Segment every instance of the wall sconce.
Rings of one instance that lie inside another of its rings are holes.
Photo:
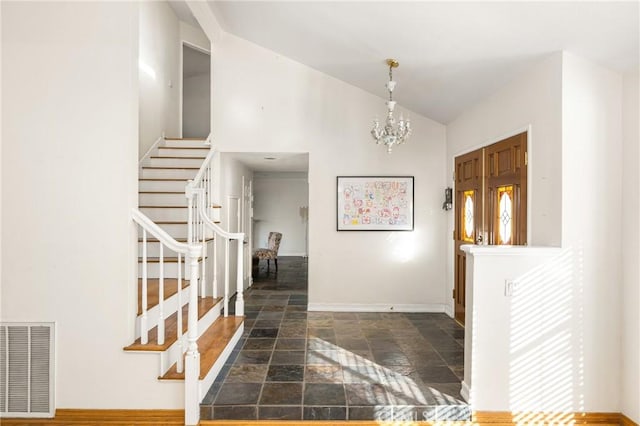
[[[448,187],[447,187],[444,192],[445,192],[445,200],[442,206],[443,210],[447,211],[452,209],[452,188]]]

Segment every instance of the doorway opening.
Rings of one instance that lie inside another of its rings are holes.
[[[455,158],[455,179],[454,271],[454,288],[453,292],[455,319],[464,326],[465,320],[466,276],[466,254],[459,248],[466,244],[491,245],[527,245],[527,133],[523,132],[482,148],[459,156]]]
[[[210,53],[198,48],[183,42],[182,49],[182,126],[182,138],[205,138],[210,134],[211,111],[211,62]]]

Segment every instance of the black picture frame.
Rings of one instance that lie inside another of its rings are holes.
[[[337,176],[337,211],[336,215],[337,231],[414,231],[414,176]]]

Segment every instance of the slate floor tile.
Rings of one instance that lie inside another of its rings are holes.
[[[260,400],[260,405],[300,405],[302,402],[302,397],[303,383],[267,383],[264,384]]]
[[[344,419],[394,422],[427,420],[436,421],[469,420],[470,409],[460,396],[460,381],[464,375],[464,329],[445,314],[437,313],[343,312],[307,312],[307,259],[282,256],[278,273],[266,274],[266,266],[263,262],[251,288],[245,292],[245,332],[201,404],[202,419],[252,420],[261,419],[274,422],[289,420],[339,421]],[[235,301],[233,297],[229,306],[232,315]]]
[[[266,378],[267,382],[302,382],[304,377],[304,365],[270,365],[267,374]]]
[[[346,406],[346,401],[344,385],[342,383],[338,384],[320,383],[307,383],[305,387],[303,403],[306,405],[311,405],[334,406],[332,405],[342,406]]]
[[[262,383],[225,383],[221,388],[214,402],[214,406],[221,405],[244,405],[257,404],[262,386]],[[215,414],[215,407],[214,409],[214,416]]]
[[[304,406],[303,411],[303,420],[347,420],[347,406],[339,407],[335,406],[331,407],[321,406]]]

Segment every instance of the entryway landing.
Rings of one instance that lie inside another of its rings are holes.
[[[201,405],[202,419],[275,420],[379,420],[388,421],[423,420],[469,420],[471,410],[459,395],[463,373],[464,329],[445,314],[400,313],[307,312],[307,259],[295,257],[280,257],[278,276],[261,269],[250,291],[245,292],[245,333]]]

